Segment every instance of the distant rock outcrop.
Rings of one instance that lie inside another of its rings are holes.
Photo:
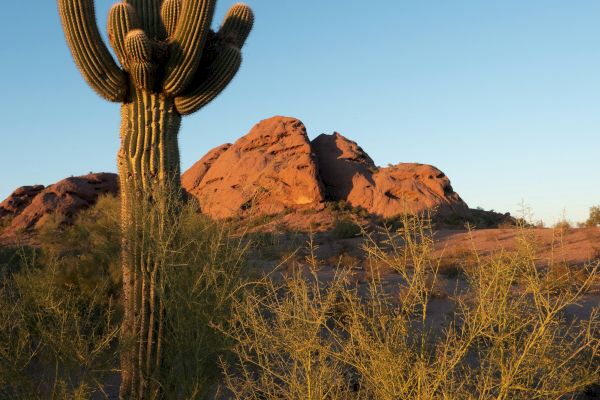
[[[182,175],[182,187],[197,199],[203,212],[215,218],[273,215],[284,211],[305,210],[323,210],[325,201],[343,201],[352,206],[361,208],[377,217],[390,217],[407,212],[416,212],[436,208],[439,215],[450,215],[465,218],[469,216],[468,206],[453,189],[447,176],[434,166],[412,163],[404,163],[380,169],[359,145],[338,133],[320,135],[310,143],[304,124],[296,118],[274,117],[262,121],[253,127],[249,133],[232,144],[225,144],[210,151]],[[118,180],[116,174],[100,173],[68,178],[50,186],[28,186],[17,189],[10,197],[0,204],[0,219],[12,220],[4,234],[30,230],[39,226],[48,215],[56,214],[67,223],[81,210],[95,203],[98,195],[105,193],[118,194]]]
[[[78,212],[94,204],[99,195],[108,193],[116,195],[118,191],[118,180],[117,175],[109,173],[98,173],[77,177],[70,177],[47,187],[39,185],[19,188],[0,205],[0,217],[12,219],[4,234],[9,235],[22,231],[26,231],[40,226],[48,216],[55,215],[67,222],[71,221]]]
[[[211,151],[189,170],[183,174],[182,181],[184,188],[198,199],[202,211],[215,218],[225,218],[234,216],[276,214],[286,209],[318,207],[324,200],[317,164],[308,139],[305,126],[298,119],[283,117],[273,117],[259,123],[247,134],[231,145],[225,145]]]
[[[42,185],[37,185],[33,186],[25,186],[17,189],[6,199],[0,204],[0,218],[13,218],[30,205],[33,200],[41,191],[46,188]]]
[[[428,209],[437,209],[438,213],[445,214],[451,213],[465,216],[468,212],[468,206],[453,189],[447,176],[438,169],[430,165],[411,163],[403,163],[385,168],[378,168],[367,154],[354,142],[336,132],[332,135],[320,135],[311,142],[319,164],[319,170],[328,198],[332,200],[343,200],[355,207],[360,207],[375,215],[389,217],[405,212],[418,212]]]

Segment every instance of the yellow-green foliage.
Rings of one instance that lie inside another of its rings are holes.
[[[299,267],[283,279],[267,278],[238,302],[228,334],[235,340],[234,360],[221,363],[227,374],[226,385],[237,399],[504,399],[567,399],[600,380],[600,321],[597,309],[582,319],[567,318],[566,309],[580,302],[598,279],[598,265],[589,265],[582,273],[583,278],[558,287],[550,284],[554,274],[536,268],[533,245],[526,230],[521,234],[519,250],[513,253],[503,253],[484,259],[474,254],[477,266],[463,269],[465,288],[456,292],[450,301],[453,309],[446,320],[435,310],[439,263],[433,256],[431,231],[421,219],[405,216],[398,231],[385,231],[367,237],[365,249],[372,265],[386,264],[401,276],[401,283],[391,285],[379,279],[378,271],[373,271],[367,284],[357,284],[350,270],[339,270],[333,279],[320,279],[316,262],[310,256],[304,269]]]
[[[39,248],[0,248],[0,399],[85,399],[117,390],[107,384],[114,382],[119,363],[117,333],[123,310],[120,304],[119,246],[120,239],[118,198],[102,196],[95,206],[81,213],[72,226],[60,226],[50,219],[43,228],[39,237]],[[197,205],[190,204],[180,207],[171,230],[178,233],[168,244],[149,240],[156,251],[170,249],[164,263],[165,277],[158,288],[164,301],[166,317],[163,342],[165,362],[157,377],[163,384],[163,399],[201,399],[219,377],[218,358],[227,352],[230,340],[215,327],[227,327],[231,309],[244,286],[245,254],[249,242],[243,237],[234,238],[229,225],[216,223],[197,214]]]
[[[97,281],[95,286],[84,293],[77,287],[64,283],[60,261],[55,260],[47,265],[40,264],[37,260],[22,253],[23,260],[19,272],[4,275],[1,280],[0,295],[0,399],[87,399],[93,393],[100,393],[107,378],[112,375],[117,358],[113,348],[118,331],[114,298],[106,297],[106,282]]]
[[[167,318],[165,326],[164,353],[166,361],[160,375],[161,381],[165,383],[164,397],[168,399],[199,399],[206,395],[215,381],[219,379],[218,359],[226,353],[230,345],[229,340],[216,327],[228,326],[230,316],[236,300],[242,294],[241,290],[246,284],[246,262],[248,243],[243,237],[234,238],[230,225],[214,222],[197,214],[195,206],[187,205],[175,222],[179,225],[176,229],[180,234],[171,247],[175,252],[166,267],[163,281],[161,285]]]
[[[600,206],[594,206],[590,208],[589,216],[586,222],[586,226],[593,227],[600,226]]]

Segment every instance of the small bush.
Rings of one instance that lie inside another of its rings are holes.
[[[589,212],[589,216],[586,222],[587,227],[595,227],[600,226],[600,206],[594,206],[592,207],[591,207]]]
[[[553,228],[561,233],[565,233],[573,228],[571,223],[568,221],[564,219],[563,219],[554,224]]]
[[[359,236],[361,232],[361,227],[356,223],[350,219],[339,219],[335,221],[334,226],[332,232],[333,237],[337,239],[342,239],[353,238]]]
[[[5,217],[1,217],[0,220],[0,233],[2,233],[6,228],[10,226],[12,222],[12,218],[7,216]]]

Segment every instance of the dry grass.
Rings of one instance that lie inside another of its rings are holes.
[[[318,266],[308,260],[309,274],[297,268],[284,280],[277,283],[267,278],[234,307],[231,329],[227,332],[235,342],[236,361],[222,363],[227,376],[226,384],[235,399],[568,399],[588,386],[598,382],[600,370],[599,355],[600,321],[596,310],[584,320],[567,319],[565,309],[580,301],[598,277],[598,265],[589,265],[578,279],[570,279],[567,284],[551,285],[560,269],[541,271],[536,267],[533,247],[523,230],[519,251],[481,259],[474,253],[478,267],[463,270],[469,290],[453,297],[454,310],[447,321],[436,321],[431,308],[438,280],[439,261],[432,258],[432,236],[427,222],[419,218],[404,217],[399,230],[383,232],[384,240],[376,240],[374,235],[367,236],[365,247],[369,262],[395,269],[403,282],[390,290],[374,270],[366,289],[352,281],[349,270],[339,269],[333,280],[324,281],[319,278]]]
[[[588,297],[599,283],[599,262],[576,268],[562,263],[552,263],[546,268],[536,267],[536,243],[531,232],[521,226],[516,252],[498,252],[482,259],[477,253],[459,249],[440,260],[433,256],[433,234],[427,218],[403,215],[394,227],[375,232],[362,231],[364,260],[344,253],[329,262],[338,268],[332,269],[317,258],[317,247],[311,236],[305,250],[295,251],[296,240],[275,258],[283,262],[281,268],[251,283],[246,263],[252,252],[275,241],[273,237],[235,235],[229,224],[218,224],[197,216],[194,206],[184,207],[171,228],[179,233],[168,246],[164,285],[160,288],[166,307],[165,366],[160,376],[165,399],[233,398],[240,399],[391,399],[568,399],[600,380],[600,323],[598,309],[579,317],[568,311]],[[108,397],[110,378],[118,374],[118,282],[114,276],[118,250],[117,202],[106,201],[83,215],[71,229],[47,231],[41,250],[0,255],[2,266],[0,297],[0,398],[86,399]],[[443,290],[448,278],[463,282],[465,287],[454,293]],[[440,303],[449,308],[440,315]]]

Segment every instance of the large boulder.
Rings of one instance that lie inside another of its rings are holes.
[[[311,142],[319,164],[319,170],[328,198],[332,200],[343,200],[352,206],[363,208],[372,214],[384,217],[391,217],[406,212],[413,213],[435,208],[440,214],[455,214],[466,216],[469,208],[453,189],[447,176],[438,169],[430,165],[411,163],[403,163],[386,168],[377,168],[372,160],[357,144],[338,133],[331,135],[322,134]]]
[[[204,213],[216,218],[224,218],[237,216],[274,214],[290,209],[319,207],[324,199],[316,161],[303,123],[295,118],[273,117],[256,124],[250,132],[231,145],[213,150],[191,169],[184,174],[182,182],[185,189],[197,198]]]
[[[74,216],[80,211],[94,204],[99,195],[108,193],[118,195],[118,180],[117,175],[109,173],[97,173],[78,177],[70,177],[47,187],[41,185],[17,189],[13,194],[0,205],[4,218],[12,218],[11,223],[3,233],[9,235],[39,227],[50,215],[56,216],[65,222],[71,222]]]
[[[319,167],[319,173],[322,180],[327,198],[334,201],[341,200],[347,200],[350,194],[356,186],[367,187],[373,184],[370,178],[372,171],[376,170],[375,164],[365,151],[353,141],[349,140],[340,134],[336,132],[331,135],[321,134],[311,142],[312,149],[316,156]]]
[[[30,205],[33,200],[41,191],[46,188],[42,185],[36,185],[32,186],[24,186],[17,189],[6,199],[0,204],[0,218],[13,218]]]
[[[186,191],[194,196],[199,197],[199,188],[203,178],[214,163],[220,156],[232,146],[230,143],[226,143],[211,150],[191,167],[181,175],[181,182]]]

